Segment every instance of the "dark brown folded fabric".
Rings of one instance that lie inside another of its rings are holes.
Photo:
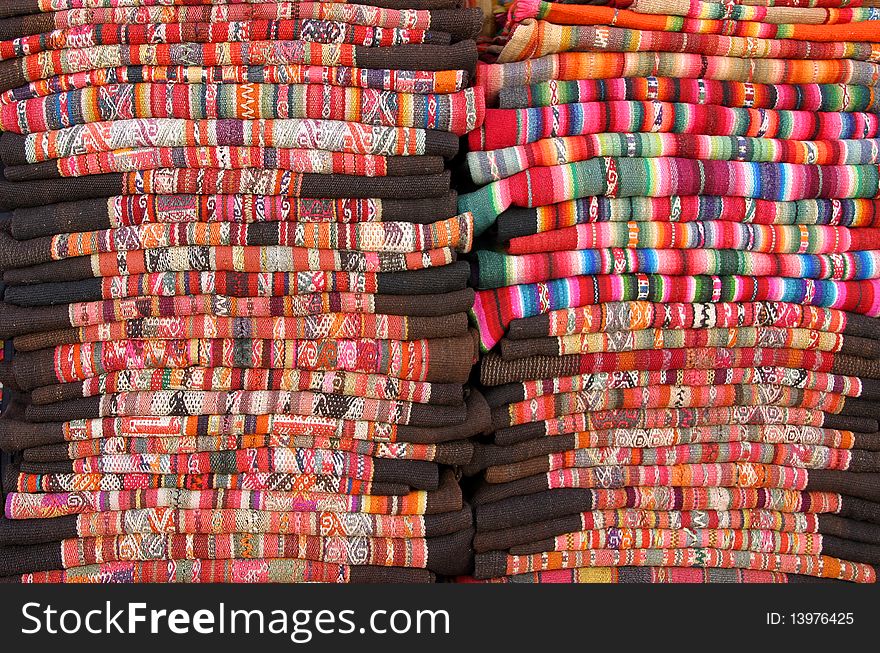
[[[880,525],[862,521],[858,521],[837,515],[831,514],[821,514],[817,516],[820,533],[851,541],[873,544],[880,542]]]
[[[17,240],[25,240],[65,233],[78,233],[112,228],[109,205],[114,199],[101,198],[17,208],[10,212],[9,225],[10,233]],[[457,214],[457,194],[448,190],[443,195],[430,198],[412,197],[400,199],[387,199],[367,198],[381,206],[382,220],[386,222],[404,221],[418,223],[431,223]],[[300,198],[303,205],[313,204],[319,207],[328,200],[316,198]],[[144,198],[150,200],[159,196],[152,195]],[[241,196],[245,200],[250,196]]]
[[[463,473],[467,476],[473,476],[486,469],[493,466],[509,464],[571,450],[575,448],[577,439],[574,433],[560,436],[538,438],[507,446],[500,446],[492,444],[478,443],[474,444],[474,453],[470,463],[463,468]]]
[[[447,196],[450,189],[450,175],[447,171],[441,174],[404,177],[365,177],[350,175],[324,175],[308,173],[299,175],[292,175],[290,197],[361,198],[404,199],[415,196],[426,198]],[[8,210],[13,208],[32,207],[70,201],[117,196],[126,193],[126,178],[135,173],[94,175],[84,178],[14,182],[0,177],[0,209]],[[206,184],[199,187],[171,188],[168,194],[224,194],[236,189],[225,188],[220,184]]]
[[[87,264],[79,259],[68,259],[25,269],[5,271],[10,278],[20,280],[35,278],[44,279],[73,278],[77,281],[41,282],[5,288],[3,298],[7,303],[25,307],[48,306],[109,299],[105,290],[107,277],[77,278],[85,272]],[[377,294],[398,295],[415,295],[452,292],[465,289],[469,269],[466,262],[458,261],[449,265],[427,269],[375,273],[375,278]],[[223,271],[209,274],[211,287],[233,297],[246,297],[255,295],[267,275],[259,273]],[[277,278],[279,288],[287,288],[286,294],[296,294],[296,273],[271,273],[273,280]],[[150,290],[148,285],[141,283],[145,275],[131,275],[126,278],[128,287],[137,289],[136,297],[145,296]],[[197,271],[175,273],[163,273],[181,279],[188,279],[201,274]],[[340,279],[348,280],[348,272],[333,273]],[[195,282],[188,287],[195,288]]]
[[[845,539],[836,537],[832,535],[824,535],[822,539],[822,554],[838,558],[849,561],[874,565],[880,565],[880,546],[875,543],[855,542]]]
[[[539,521],[520,526],[515,526],[503,529],[486,531],[478,529],[475,534],[474,543],[474,549],[476,553],[481,553],[498,550],[508,550],[514,547],[544,541],[555,536],[579,531],[582,527],[582,521],[579,514],[570,514],[543,521]],[[14,544],[15,540],[10,537],[7,542],[3,538],[5,524],[0,521],[0,544]],[[9,531],[14,532],[14,528],[10,527]],[[5,523],[12,523],[8,519]]]
[[[474,289],[468,288],[446,292],[441,287],[437,292],[442,294],[382,295],[362,295],[365,307],[372,301],[376,313],[417,317],[440,317],[471,310],[474,300]],[[75,307],[65,304],[22,307],[9,303],[0,302],[0,339],[10,339],[21,335],[71,328],[71,311]],[[136,317],[161,317],[174,315],[171,299],[167,297],[167,309],[158,314],[152,311],[152,297],[135,303],[138,310]],[[109,321],[114,321],[116,315],[111,300],[106,300],[101,312]],[[329,305],[338,304],[339,293],[328,293]],[[279,298],[276,314],[281,315],[281,301]],[[160,305],[166,303],[166,299],[156,298]],[[323,301],[316,305],[322,307]],[[216,310],[210,314],[219,314]]]
[[[874,502],[880,504],[880,473],[863,473],[834,470],[809,470],[807,490],[814,491],[834,492]]]

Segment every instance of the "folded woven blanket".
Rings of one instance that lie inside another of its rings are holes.
[[[19,335],[78,327],[96,326],[105,323],[154,317],[159,318],[209,316],[240,318],[280,317],[287,318],[303,318],[329,313],[398,315],[409,317],[441,317],[467,311],[473,306],[474,292],[471,288],[444,293],[403,296],[359,293],[316,293],[278,297],[238,297],[198,294],[163,297],[150,296],[93,302],[23,308],[12,304],[0,303],[0,337],[11,338]]]
[[[60,422],[69,420],[112,417],[147,416],[192,416],[231,413],[252,415],[285,414],[421,426],[440,426],[461,424],[465,421],[467,411],[464,404],[443,406],[419,404],[397,400],[374,399],[338,394],[319,393],[308,391],[213,391],[182,390],[178,391],[151,391],[120,393],[60,402],[44,406],[28,405],[25,418],[33,422]]]
[[[354,290],[377,291],[377,275],[400,274],[405,272],[444,268],[455,261],[456,253],[450,248],[433,249],[423,252],[395,253],[305,249],[282,246],[191,246],[136,250],[118,254],[113,252],[66,259],[6,271],[2,274],[4,282],[22,289],[21,284],[44,284],[58,278],[74,280],[106,280],[160,274],[183,275],[236,274],[256,276],[271,275],[276,279],[265,283],[271,285],[282,279],[297,279],[287,288],[300,287],[306,293],[316,289],[331,291],[350,291]],[[335,268],[345,259],[351,260],[355,268],[367,268],[365,272],[345,272]],[[332,269],[317,270],[299,269],[308,265],[310,254],[317,266],[322,264]]]
[[[149,6],[211,5],[218,4],[222,6],[245,4],[262,4],[261,0],[163,0],[159,2],[155,0],[11,0],[4,8],[3,16],[16,16],[58,11],[74,8]],[[453,8],[457,3],[453,0],[369,0],[369,5],[394,9],[404,9],[408,8],[427,9]],[[356,5],[367,4],[366,0],[343,0]]]
[[[594,584],[722,584],[740,583],[781,584],[837,582],[833,580],[767,570],[739,569],[734,568],[642,567],[620,566],[622,567],[583,567],[555,570],[549,570],[477,580],[471,577],[459,577],[455,582],[527,584],[537,583]],[[40,575],[27,575],[35,577]]]
[[[752,252],[789,253],[837,253],[849,251],[874,249],[880,239],[880,228],[851,229],[846,227],[819,225],[760,225],[713,221],[704,224],[691,222],[666,224],[658,222],[614,222],[581,224],[542,234],[511,239],[506,249],[512,254],[523,254],[536,252],[609,247],[636,249],[732,249]],[[630,236],[625,239],[624,232]]]
[[[631,351],[713,347],[730,348],[783,349],[837,353],[868,359],[880,359],[880,341],[806,329],[781,327],[744,327],[726,328],[664,329],[649,329],[629,332],[581,334],[543,338],[510,340],[504,339],[500,342],[502,357],[506,360],[514,360],[531,356],[564,356],[606,352],[611,353]]]
[[[482,444],[475,445],[473,459],[464,469],[474,474],[494,466],[511,464],[579,449],[593,449],[605,447],[643,447],[654,448],[696,444],[741,443],[804,445],[810,447],[822,447],[851,452],[854,458],[871,462],[880,444],[880,437],[876,434],[858,434],[847,431],[795,425],[718,425],[699,427],[640,429],[625,428],[583,432],[536,439],[505,446]]]
[[[678,52],[755,59],[771,58],[795,60],[811,59],[816,60],[841,59],[868,61],[877,61],[873,43],[852,41],[876,39],[876,34],[870,37],[862,31],[854,30],[844,35],[840,41],[822,42],[811,40],[792,40],[787,33],[784,38],[668,31],[641,29],[604,25],[598,26],[558,25],[551,22],[527,18],[517,24],[498,58],[499,63],[525,60],[561,52]],[[739,24],[725,21],[736,32]],[[699,21],[701,27],[709,21]],[[875,17],[880,20],[880,12]]]
[[[416,43],[449,44],[452,37],[446,33],[415,28],[364,26],[332,20],[305,18],[301,19],[249,20],[205,22],[134,24],[93,23],[49,31],[43,34],[23,35],[12,39],[0,41],[0,59],[11,59],[48,51],[105,45],[140,45],[152,43],[207,43],[269,40],[275,38],[282,40],[340,44],[345,43],[369,47],[385,47]]]
[[[746,59],[685,53],[645,52],[599,53],[560,53],[526,61],[501,64],[478,64],[476,70],[477,85],[484,88],[487,102],[493,103],[501,89],[557,80],[637,78],[650,76],[773,84],[851,84],[871,87],[877,83],[878,65],[874,63],[842,59],[809,61],[776,59]],[[869,23],[865,23],[873,33],[877,29]]]
[[[861,397],[873,401],[880,399],[880,385],[872,380],[800,369],[776,367],[734,368],[639,371],[620,370],[565,377],[523,381],[484,389],[485,395],[491,407],[495,408],[508,404],[570,392],[607,390],[648,389],[654,386],[693,387],[708,387],[732,385],[772,385],[838,394],[847,397]]]
[[[880,182],[880,174],[876,165],[831,166],[688,159],[668,157],[651,159],[637,158],[605,157],[558,166],[533,168],[489,185],[459,198],[460,211],[474,213],[477,234],[486,230],[500,213],[512,206],[532,207],[592,196],[623,197],[666,197],[676,195],[705,195],[745,197],[782,201],[806,199],[875,198]],[[373,180],[387,183],[391,180]]]
[[[628,221],[699,222],[716,220],[745,223],[791,225],[837,225],[849,227],[872,227],[880,225],[880,201],[873,199],[808,199],[781,202],[750,198],[707,196],[683,196],[673,195],[668,197],[636,197],[612,198],[593,196],[532,208],[510,208],[500,213],[495,223],[498,242],[506,242],[515,237],[550,231],[583,223]],[[13,230],[17,221],[13,219]]]
[[[670,277],[659,275],[619,275],[580,276],[527,285],[511,286],[477,292],[472,314],[480,332],[481,347],[487,352],[502,338],[507,327],[513,320],[581,306],[620,301],[700,302],[776,301],[834,308],[875,317],[880,316],[880,292],[877,280],[853,281],[836,281],[775,277],[719,276]]]
[[[495,443],[501,445],[513,444],[538,438],[605,429],[643,429],[696,427],[726,425],[799,426],[811,426],[829,429],[853,431],[870,435],[877,433],[877,420],[859,416],[843,416],[807,408],[752,405],[749,406],[646,409],[632,410],[618,409],[570,414],[547,420],[528,423],[496,430],[494,434]]]
[[[667,329],[734,328],[749,326],[800,328],[880,340],[880,321],[866,316],[833,309],[781,302],[751,302],[657,303],[635,301],[631,302],[608,302],[576,308],[561,309],[543,315],[512,321],[506,337],[511,340],[588,333],[635,331],[652,328]]]
[[[639,549],[621,550],[613,548],[566,552],[551,552],[532,555],[516,556],[495,552],[476,555],[474,575],[477,579],[542,571],[589,566],[645,566],[712,567],[769,570],[792,574],[801,574],[854,582],[873,583],[878,580],[873,566],[861,563],[855,563],[825,555],[758,553],[746,551],[731,551],[714,548],[688,549]]]
[[[231,170],[273,167],[294,173],[359,175],[365,177],[403,177],[411,175],[429,175],[441,173],[444,167],[442,158],[433,156],[391,157],[333,152],[320,150],[284,149],[253,147],[200,147],[141,148],[75,156],[33,164],[4,167],[3,174],[8,181],[44,180],[149,170],[184,168],[188,169]]]
[[[839,537],[843,534],[852,535],[852,541],[871,543],[871,539],[878,531],[878,525],[843,518],[830,514],[789,513],[765,509],[723,510],[685,510],[661,511],[646,509],[625,509],[588,511],[524,526],[494,531],[476,532],[474,547],[479,552],[503,550],[544,540],[566,534],[597,529],[620,528],[647,528],[680,529],[706,528],[747,529],[759,528],[784,533],[819,533]]]
[[[29,462],[51,462],[112,455],[177,454],[208,453],[250,448],[255,449],[324,449],[345,451],[362,455],[397,460],[425,460],[448,465],[463,465],[469,462],[473,454],[473,446],[468,440],[433,444],[393,443],[338,439],[319,436],[274,435],[258,436],[188,436],[167,438],[155,437],[112,437],[65,444],[47,445],[27,449],[22,452],[22,460]]]
[[[13,358],[12,364],[22,388],[81,380],[111,371],[165,367],[188,367],[194,365],[210,367],[279,367],[313,370],[340,370],[386,374],[409,380],[466,383],[475,355],[475,342],[470,333],[460,337],[406,341],[365,339],[267,340],[249,338],[243,339],[135,340],[65,345],[33,352],[22,352]]]
[[[710,34],[729,34],[768,38],[777,37],[796,40],[813,41],[870,41],[876,37],[876,20],[880,19],[880,13],[869,8],[849,10],[842,15],[838,12],[832,20],[826,12],[826,21],[821,20],[822,9],[808,15],[823,24],[808,24],[797,19],[801,10],[776,11],[774,22],[767,21],[767,13],[754,12],[747,18],[738,16],[733,20],[711,18],[700,12],[700,18],[680,17],[660,14],[666,7],[653,2],[651,14],[638,13],[643,5],[635,7],[631,10],[606,7],[561,4],[536,0],[517,0],[511,11],[510,19],[518,23],[529,18],[545,19],[559,25],[612,25],[639,30],[654,30]],[[795,24],[784,24],[783,20],[792,20]]]
[[[6,166],[34,163],[66,157],[132,148],[202,146],[252,146],[307,149],[390,156],[440,155],[448,158],[457,154],[458,142],[454,134],[422,128],[380,126],[351,121],[316,119],[300,119],[242,120],[238,119],[200,120],[162,118],[139,118],[94,122],[54,130],[23,135],[7,132],[0,133],[0,156]]]
[[[413,295],[449,292],[462,289],[466,284],[457,265],[446,265],[443,257],[450,261],[453,253],[441,249],[440,267],[391,273],[351,273],[332,271],[309,271],[297,273],[225,272],[194,271],[139,274],[98,278],[91,271],[84,280],[6,287],[4,298],[8,303],[23,306],[45,306],[112,299],[171,296],[194,294],[269,298],[293,294],[356,293],[399,295]],[[84,276],[78,259],[71,259],[77,264],[69,268],[62,262],[46,264],[51,269],[44,272],[40,266],[7,272],[11,278],[28,279],[28,274],[53,271],[57,274],[78,271],[75,276]]]
[[[10,90],[35,80],[96,69],[135,65],[160,66],[190,65],[203,66],[318,65],[348,66],[355,68],[435,71],[456,70],[472,71],[477,57],[476,44],[471,40],[449,45],[415,44],[383,48],[376,48],[345,44],[326,44],[297,41],[267,40],[230,43],[179,43],[147,45],[99,45],[86,48],[45,52],[0,62],[0,90]]]
[[[177,560],[172,563],[162,560],[109,562],[66,569],[27,573],[17,576],[2,578],[0,582],[21,583],[222,583],[432,583],[436,580],[433,573],[425,569],[360,565],[346,565],[299,559],[248,559],[226,560],[195,559],[191,560]]]
[[[302,318],[229,318],[209,315],[175,318],[137,318],[132,320],[18,336],[14,343],[16,351],[31,351],[63,344],[132,339],[186,339],[210,336],[215,338],[302,339],[337,339],[370,338],[393,340],[414,340],[465,335],[468,329],[467,315],[463,313],[440,317],[417,317],[354,313],[326,313]]]
[[[740,275],[845,281],[880,278],[880,250],[820,254],[768,253],[752,251],[748,246],[754,244],[755,250],[768,245],[762,234],[756,235],[755,242],[738,244],[735,248],[704,249],[696,246],[677,249],[664,249],[667,244],[676,244],[675,235],[681,234],[686,241],[689,235],[683,225],[668,225],[661,223],[625,223],[629,227],[632,239],[646,240],[665,231],[672,238],[657,246],[638,249],[623,247],[596,249],[588,246],[568,251],[556,251],[512,256],[483,249],[476,253],[478,263],[475,267],[476,287],[483,289],[537,283],[586,275],[629,274],[657,274],[686,277],[692,275]],[[778,249],[795,249],[784,235],[772,245]],[[530,245],[515,238],[510,247],[528,253]],[[594,234],[601,243],[607,242],[601,236],[612,236],[614,228]],[[708,241],[726,230],[705,229]],[[551,248],[557,232],[549,232],[544,247]],[[634,225],[659,225],[659,229],[641,229]],[[749,228],[735,235],[755,234]],[[600,223],[616,226],[624,223]],[[729,230],[728,235],[734,235],[736,230]],[[698,222],[684,224],[700,226]]]
[[[455,3],[432,0],[381,0],[345,3],[333,2],[216,2],[174,3],[164,0],[160,2],[96,3],[75,5],[56,3],[39,9],[43,14],[31,11],[4,14],[0,29],[1,38],[10,38],[94,25],[149,25],[242,22],[246,24],[277,20],[328,21],[345,24],[378,27],[385,30],[400,28],[449,32],[457,38],[474,38],[479,31],[480,15],[470,9],[452,9]],[[258,31],[250,38],[257,40]]]
[[[259,245],[264,257],[271,258],[274,248],[308,248],[312,250],[299,252],[307,258],[319,260],[320,269],[339,269],[327,266],[332,259],[345,263],[343,269],[350,271],[380,271],[357,261],[358,257],[375,258],[369,253],[386,254],[407,254],[451,247],[459,251],[469,251],[472,243],[472,217],[466,214],[424,225],[405,222],[356,223],[356,224],[271,222],[244,224],[199,222],[195,223],[154,223],[99,231],[72,233],[24,241],[13,240],[4,234],[0,246],[8,250],[9,264],[4,266],[0,253],[0,267],[22,267],[55,260],[107,253],[166,248],[207,247],[220,249],[226,247],[242,247],[241,255]],[[218,269],[222,269],[218,259]]]
[[[873,525],[880,525],[880,515],[877,504],[853,497],[827,492],[785,490],[776,488],[739,488],[655,487],[634,487],[623,489],[570,489],[552,490],[476,506],[476,525],[480,532],[525,527],[530,524],[577,514],[586,511],[629,508],[655,510],[724,510],[769,509],[788,513],[833,514],[852,520],[866,521]]]
[[[868,543],[852,542],[839,538],[820,534],[782,533],[769,529],[721,529],[697,528],[688,530],[687,534],[677,529],[619,528],[615,527],[570,533],[545,540],[515,547],[510,550],[511,555],[531,555],[546,552],[575,552],[608,549],[628,550],[641,549],[683,550],[710,547],[720,551],[745,552],[768,554],[812,556],[821,555],[874,566],[880,560],[879,547]]]
[[[606,353],[588,353],[567,355],[535,356],[505,361],[499,354],[488,354],[481,359],[481,380],[486,386],[537,379],[571,376],[590,373],[629,370],[653,371],[657,370],[700,369],[773,366],[804,369],[871,379],[880,379],[880,360],[818,351],[765,347],[727,348],[707,347],[699,348],[664,349]]]
[[[749,463],[775,465],[810,470],[846,470],[861,473],[877,473],[880,469],[880,455],[876,452],[862,452],[857,454],[852,451],[812,445],[802,445],[759,443],[726,442],[722,443],[679,445],[652,448],[640,447],[612,447],[575,449],[507,464],[487,467],[483,475],[488,483],[506,483],[549,472],[576,473],[585,470],[615,466],[655,465],[666,466],[712,463]],[[93,459],[82,459],[83,464]]]
[[[77,538],[39,545],[0,548],[0,571],[4,576],[118,561],[141,560],[177,560],[210,559],[231,560],[252,558],[301,559],[334,564],[424,568],[446,575],[464,573],[470,565],[467,553],[473,531],[469,529],[449,535],[430,538],[381,538],[326,536],[304,536],[273,534],[162,534],[130,535],[102,538]]]
[[[880,131],[880,118],[877,114],[861,112],[840,113],[741,108],[653,101],[642,102],[628,101],[604,101],[522,109],[487,109],[485,123],[467,136],[470,150],[492,150],[530,143],[552,137],[590,134],[647,132],[771,138],[790,140],[832,140],[876,137]],[[12,104],[2,110],[14,109]]]
[[[109,393],[142,391],[183,390],[221,391],[248,390],[312,391],[334,394],[350,395],[376,399],[399,400],[432,405],[458,405],[464,400],[461,385],[455,384],[408,381],[389,376],[336,370],[328,371],[290,370],[272,368],[250,369],[191,367],[179,370],[163,368],[147,370],[122,370],[79,382],[37,389],[44,390],[42,397],[32,398],[32,404],[38,405],[60,401]]]
[[[571,488],[598,488],[609,489],[648,486],[692,487],[775,488],[843,493],[872,502],[880,501],[880,474],[818,469],[811,470],[767,464],[744,462],[725,463],[700,463],[669,466],[639,466],[613,465],[585,468],[569,468],[556,470],[501,484],[484,484],[472,495],[475,506],[515,496],[526,495],[547,490]]]
[[[333,537],[422,538],[451,534],[468,528],[471,524],[470,508],[466,506],[460,511],[435,515],[375,515],[360,513],[262,511],[251,509],[203,509],[149,508],[32,520],[0,520],[0,540],[5,545],[41,543],[77,538],[93,538],[124,535],[256,533]]]
[[[792,407],[819,410],[832,414],[850,415],[877,419],[880,415],[880,404],[834,394],[768,385],[686,386],[658,386],[606,391],[604,395],[599,391],[584,391],[541,397],[499,407],[493,410],[493,426],[497,429],[595,411],[634,409],[644,410],[662,408],[710,408],[756,406]]]
[[[664,157],[668,156],[712,160],[831,165],[854,165],[878,163],[880,139],[797,141],[742,136],[658,133],[627,133],[623,134],[607,133],[544,138],[524,145],[515,145],[496,150],[469,152],[467,156],[468,167],[473,181],[478,184],[485,184],[505,178],[532,167],[560,165],[604,156]],[[530,135],[518,138],[526,140],[531,139]]]
[[[102,513],[152,508],[195,510],[218,509],[249,509],[279,512],[311,512],[356,513],[383,515],[415,515],[436,514],[461,510],[463,506],[461,490],[451,470],[441,472],[439,489],[430,491],[415,491],[402,496],[351,495],[293,490],[288,491],[183,489],[140,489],[109,491],[83,491],[70,493],[40,494],[11,492],[6,495],[5,518],[20,520],[54,518],[73,515],[91,515],[90,519],[98,519]]]
[[[214,194],[231,195],[249,194],[297,197],[406,199],[416,194],[422,198],[443,197],[450,193],[450,172],[432,175],[416,175],[405,177],[363,177],[351,175],[325,175],[291,172],[277,169],[249,168],[234,170],[202,169],[160,169],[137,172],[91,175],[87,179],[67,178],[51,180],[11,182],[0,178],[0,208],[17,208],[41,206],[74,200],[113,197],[119,195],[176,195],[181,194],[210,195]]]
[[[165,83],[198,84],[312,84],[382,90],[416,94],[451,93],[463,90],[469,85],[471,74],[464,70],[449,70],[439,71],[356,68],[335,65],[329,66],[291,64],[260,66],[220,66],[208,67],[186,66],[123,66],[87,70],[30,82],[23,86],[0,93],[0,104],[7,104],[79,89],[105,86],[109,84]]]
[[[456,194],[447,191],[445,195],[432,198],[384,199],[320,198],[291,198],[279,196],[246,194],[234,195],[170,195],[160,194],[120,196],[15,209],[8,214],[9,231],[15,239],[24,240],[66,233],[75,233],[152,224],[209,223],[248,224],[269,222],[322,223],[354,224],[368,222],[409,222],[423,225],[457,214]]]
[[[339,477],[285,473],[260,472],[236,474],[174,474],[156,475],[145,473],[124,473],[120,474],[102,473],[79,474],[75,473],[17,473],[8,469],[7,474],[18,479],[9,486],[21,492],[67,492],[85,490],[119,490],[137,488],[218,489],[297,490],[315,490],[345,494],[385,494],[404,495],[414,488],[407,483],[376,481]]]
[[[766,23],[825,24],[846,23],[880,19],[880,11],[866,3],[851,3],[838,0],[774,0],[772,4],[763,0],[724,5],[715,2],[671,0],[633,0],[625,5],[634,12],[649,14],[664,14],[716,20],[759,21]],[[623,7],[620,3],[612,2],[608,4]]]
[[[207,452],[188,454],[118,454],[64,461],[22,462],[19,468],[22,475],[39,474],[48,477],[58,477],[71,474],[85,478],[100,475],[146,475],[150,477],[187,474],[212,478],[230,475],[242,478],[253,476],[260,483],[275,481],[263,480],[273,474],[280,478],[287,476],[346,478],[353,480],[404,484],[416,489],[437,489],[439,480],[437,464],[426,461],[375,458],[343,451],[274,449],[263,448],[237,451]]]
[[[282,438],[300,435],[338,440],[357,440],[379,442],[402,442],[425,444],[463,440],[489,430],[491,422],[490,409],[479,392],[471,389],[466,400],[467,413],[463,423],[444,426],[423,427],[289,414],[261,415],[213,415],[194,417],[165,416],[108,418],[51,423],[31,423],[20,420],[24,411],[13,403],[0,422],[0,448],[4,451],[19,451],[33,447],[86,440],[121,437],[139,438],[210,437],[278,436]]]
[[[585,79],[567,81],[554,79],[526,86],[514,86],[501,89],[498,96],[498,107],[502,109],[517,109],[601,101],[659,101],[744,108],[833,112],[866,111],[876,114],[880,107],[872,86],[839,84],[768,84],[706,79],[696,79],[646,76],[634,78]]]
[[[414,127],[452,132],[461,135],[473,129],[482,122],[484,109],[482,92],[471,87],[451,94],[417,94],[375,89],[311,84],[176,84],[133,83],[95,86],[7,104],[0,107],[0,125],[5,130],[25,134],[119,119],[241,119],[313,119],[352,120],[371,125]]]

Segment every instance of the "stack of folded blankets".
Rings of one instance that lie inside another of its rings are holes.
[[[459,258],[473,244],[473,217],[459,214],[447,164],[459,149],[459,138],[483,122],[483,93],[472,86],[482,12],[446,0],[383,0],[307,2],[240,0],[5,0],[0,7],[0,207],[0,260],[5,286],[0,315],[0,337],[14,340],[0,377],[16,393],[0,422],[0,446],[16,455],[4,474],[5,514],[0,526],[0,575],[11,582],[295,582],[427,581],[469,569],[473,518],[452,468],[472,458],[471,435],[488,429],[491,413],[482,395],[465,387],[478,351],[467,313],[473,303],[469,264]]]
[[[495,63],[480,63],[477,74],[488,108],[484,126],[470,134],[469,172],[481,188],[460,198],[459,211],[473,211],[477,234],[484,234],[473,273],[479,289],[473,311],[484,352],[479,374],[492,410],[494,437],[477,447],[473,461],[476,559],[473,578],[512,582],[795,582],[816,579],[875,582],[880,556],[880,182],[880,37],[880,11],[855,2],[634,0],[602,7],[520,0],[511,8],[511,37]]]

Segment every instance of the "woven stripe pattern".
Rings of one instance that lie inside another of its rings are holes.
[[[467,165],[475,188],[459,197],[459,209],[472,211],[479,240],[472,271],[478,294],[470,315],[480,334],[480,386],[492,410],[492,434],[478,443],[465,473],[474,477],[470,498],[475,507],[475,571],[462,582],[531,583],[671,583],[844,581],[874,583],[880,555],[880,273],[873,262],[880,252],[874,212],[879,194],[875,149],[878,9],[831,1],[813,8],[805,3],[626,0],[590,3],[519,0],[497,3],[508,24],[484,51],[476,76],[486,95],[485,122],[468,135]]]
[[[460,137],[480,127],[485,115],[483,89],[473,86],[481,13],[451,0],[382,0],[377,3],[106,0],[23,1],[0,8],[0,297],[0,338],[6,339],[0,374],[4,388],[0,448],[12,455],[2,474],[4,514],[0,524],[0,578],[19,583],[104,582],[428,582],[466,572],[472,563],[473,516],[452,467],[471,462],[471,437],[490,428],[491,410],[480,392],[467,386],[478,347],[467,316],[474,298],[466,256],[475,240],[473,215],[458,212],[449,163],[458,153]]]

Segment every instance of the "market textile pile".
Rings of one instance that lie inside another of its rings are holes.
[[[0,381],[15,392],[0,422],[0,448],[16,453],[4,475],[5,513],[0,526],[0,575],[10,582],[424,582],[469,570],[473,518],[452,469],[473,455],[469,437],[486,429],[491,415],[481,394],[466,387],[478,348],[466,314],[473,302],[468,263],[459,257],[473,245],[473,217],[458,213],[448,167],[462,136],[482,124],[483,92],[472,87],[482,13],[451,0],[374,0],[359,2],[258,2],[254,0],[9,0],[0,5],[0,204],[0,266],[5,286],[0,315],[0,337],[14,340],[14,354],[2,363]]]
[[[477,75],[488,105],[484,125],[469,135],[468,168],[479,189],[460,197],[459,210],[473,212],[479,244],[472,274],[478,289],[473,312],[481,343],[480,383],[492,410],[493,437],[478,445],[466,471],[475,478],[475,579],[505,582],[791,582],[825,579],[875,583],[880,556],[880,272],[880,110],[877,100],[879,9],[848,2],[804,9],[801,2],[754,3],[635,0],[596,6],[518,0],[511,6],[509,39],[494,63],[480,62]]]

